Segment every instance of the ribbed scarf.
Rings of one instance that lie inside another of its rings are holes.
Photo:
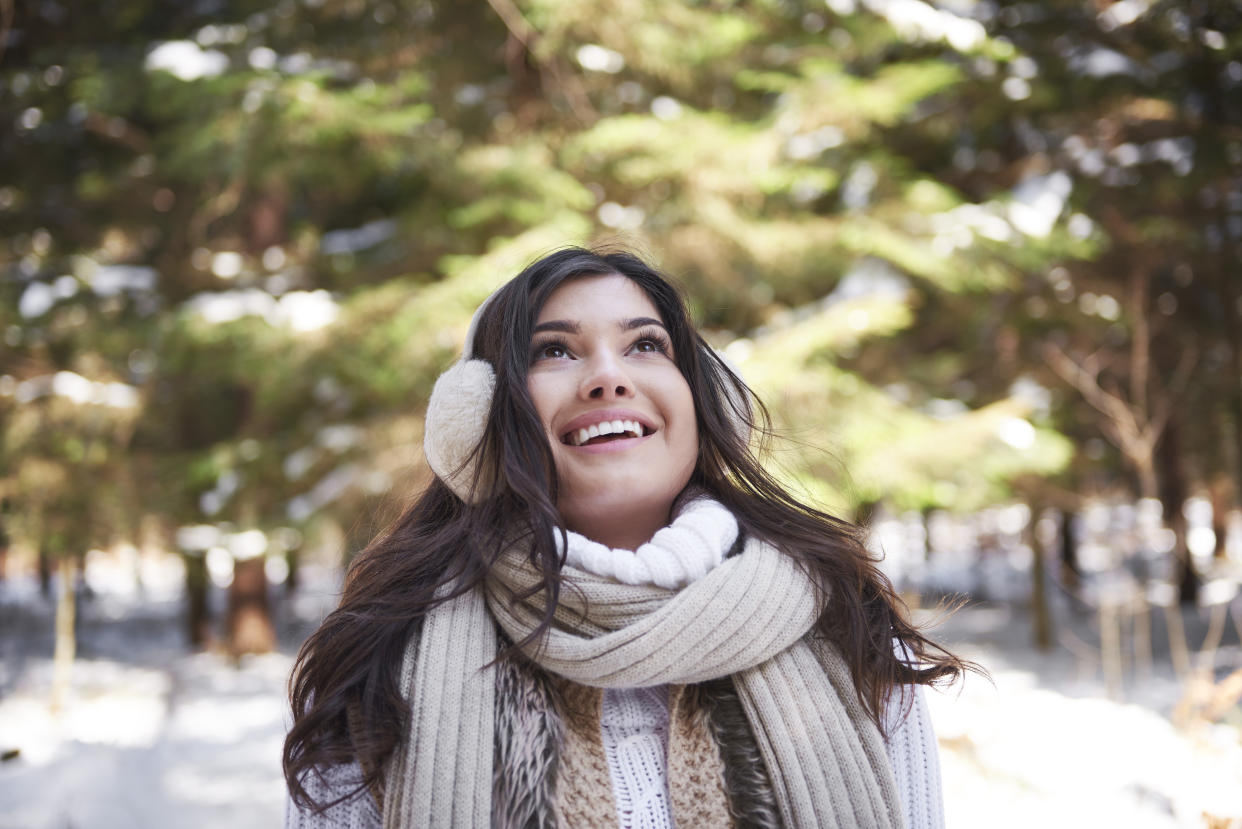
[[[741,552],[682,589],[625,584],[566,565],[553,628],[525,651],[542,669],[590,687],[624,687],[694,683],[731,675],[771,778],[784,823],[790,827],[846,827],[900,829],[903,817],[880,733],[859,704],[848,666],[828,643],[808,635],[821,609],[812,583],[793,561],[765,542],[749,539]],[[491,810],[495,682],[496,622],[514,642],[528,637],[543,616],[542,591],[516,603],[513,597],[542,581],[519,550],[502,555],[486,585],[433,608],[407,647],[399,683],[412,709],[409,732],[386,770],[384,829],[423,827],[475,827],[489,824]],[[681,535],[680,544],[710,543]]]

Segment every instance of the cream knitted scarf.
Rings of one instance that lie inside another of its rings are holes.
[[[792,560],[765,542],[749,539],[741,551],[683,589],[625,584],[566,565],[553,629],[526,653],[546,671],[592,687],[625,687],[692,683],[732,675],[771,779],[785,825],[792,827],[855,827],[900,829],[903,817],[880,733],[858,702],[848,667],[829,644],[808,635],[820,609],[812,584]],[[487,666],[497,654],[496,622],[514,642],[527,637],[542,616],[542,593],[516,603],[512,597],[540,581],[520,551],[509,551],[496,564],[487,585],[435,607],[407,646],[399,682],[412,711],[409,732],[387,768],[383,809],[385,829],[420,827],[472,827],[488,825],[491,811],[495,669]],[[732,536],[682,532],[664,536],[678,545],[674,553],[697,561],[705,553],[684,548],[732,542]],[[678,528],[687,510],[668,529]]]

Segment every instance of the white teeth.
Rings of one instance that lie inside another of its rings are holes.
[[[644,433],[643,425],[637,421],[629,420],[614,420],[612,421],[605,421],[576,430],[567,436],[567,443],[576,446],[581,446],[591,439],[602,435],[619,434],[631,435],[635,437],[642,437]]]

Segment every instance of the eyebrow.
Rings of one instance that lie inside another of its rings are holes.
[[[582,327],[576,322],[564,320],[552,320],[537,324],[534,328],[533,333],[539,333],[547,331],[552,331],[579,335]],[[657,326],[663,329],[667,330],[663,322],[657,319],[648,317],[636,317],[619,320],[618,327],[624,331],[628,331],[648,326]]]

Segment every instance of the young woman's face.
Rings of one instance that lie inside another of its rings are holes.
[[[558,508],[568,528],[609,546],[633,550],[668,522],[672,503],[691,478],[697,459],[699,437],[691,389],[675,363],[668,334],[653,303],[637,284],[621,275],[580,277],[563,283],[552,293],[536,318],[527,386],[550,442],[560,484]]]

